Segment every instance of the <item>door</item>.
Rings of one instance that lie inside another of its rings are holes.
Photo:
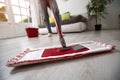
[[[32,17],[34,17],[30,15],[34,14],[33,13],[31,13],[35,11],[31,11],[31,7],[32,9],[34,5],[33,6],[33,1],[32,3],[30,2],[35,0],[0,0],[0,39],[9,38],[23,36],[27,35],[26,34],[25,28],[33,26],[33,22],[32,19],[33,21]]]

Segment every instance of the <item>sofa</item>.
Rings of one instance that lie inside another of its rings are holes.
[[[64,33],[77,32],[81,32],[86,30],[87,26],[86,27],[87,19],[81,15],[71,15],[69,14],[71,13],[67,12],[63,14],[61,14],[61,22],[62,32]],[[51,28],[53,33],[57,33],[57,31],[55,25],[54,18],[50,19],[52,18],[49,18],[51,26]],[[40,26],[39,29],[39,33],[42,34],[47,34],[48,32],[47,28],[43,25],[44,26]]]

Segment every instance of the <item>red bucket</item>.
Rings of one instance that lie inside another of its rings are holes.
[[[26,28],[26,30],[28,38],[37,37],[39,36],[38,28]]]

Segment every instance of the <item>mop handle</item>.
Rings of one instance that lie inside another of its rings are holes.
[[[52,0],[48,0],[50,1],[50,7],[53,13],[53,14],[55,21],[56,27],[58,32],[59,38],[63,38],[63,36],[60,28],[62,27],[58,24],[58,21],[56,17],[55,11],[52,4]]]

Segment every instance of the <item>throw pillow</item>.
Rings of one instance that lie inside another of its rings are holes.
[[[67,13],[61,14],[61,19],[62,21],[66,20],[70,20],[70,12],[65,12]]]
[[[54,23],[55,22],[53,17],[49,17],[49,19],[50,23]]]

